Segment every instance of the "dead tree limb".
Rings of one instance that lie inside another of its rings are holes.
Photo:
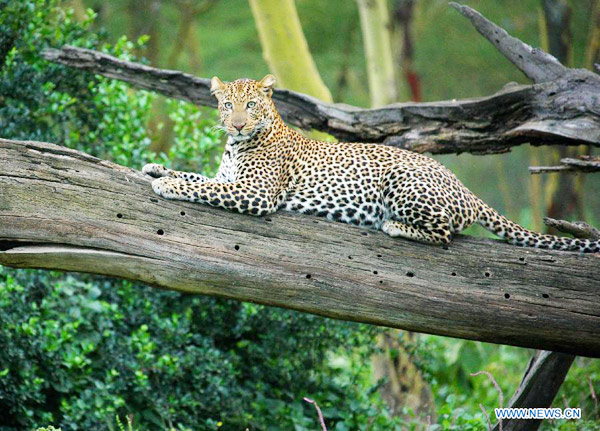
[[[555,166],[535,166],[529,167],[529,173],[534,174],[560,172],[587,173],[594,172],[600,172],[600,156],[591,156],[583,155],[576,158],[564,158],[560,160],[561,165]]]
[[[150,190],[150,180],[136,171],[69,149],[45,143],[0,140],[0,264],[23,268],[42,268],[112,275],[178,291],[210,295],[283,307],[331,317],[435,334],[600,357],[600,279],[596,276],[600,256],[516,247],[498,241],[460,237],[447,249],[391,238],[381,233],[307,216],[280,213],[264,218],[254,218],[201,205],[161,199]]]
[[[537,84],[508,86],[491,96],[469,99],[423,103],[402,103],[375,109],[363,109],[341,104],[328,104],[307,95],[281,89],[275,91],[274,98],[278,109],[288,122],[304,129],[318,129],[346,141],[381,142],[419,152],[484,154],[507,152],[512,147],[527,142],[533,145],[587,145],[600,146],[600,110],[597,102],[600,98],[600,77],[590,71],[566,68],[550,55],[526,45],[466,6],[452,5],[471,20],[473,26]],[[67,46],[60,49],[47,49],[41,54],[48,60],[127,82],[138,88],[157,92],[204,106],[215,106],[216,100],[210,95],[208,79],[195,77],[178,71],[159,69],[123,60],[95,51]]]
[[[545,408],[550,407],[568,372],[575,358],[575,355],[546,351],[541,351],[531,359],[526,372],[519,387],[511,399],[508,408]],[[542,420],[503,419],[503,431],[536,431],[541,424]],[[500,431],[499,424],[496,424],[492,431]]]
[[[571,222],[563,220],[558,220],[548,217],[544,217],[544,224],[550,227],[553,227],[562,232],[570,234],[578,238],[589,239],[593,239],[595,240],[600,239],[600,230],[584,222]]]

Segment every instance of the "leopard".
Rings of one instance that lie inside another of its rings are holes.
[[[210,92],[217,100],[217,107],[221,123],[220,128],[226,132],[227,140],[217,173],[213,178],[196,173],[173,170],[152,162],[143,166],[142,173],[154,178],[151,185],[154,192],[164,198],[205,204],[255,216],[263,216],[282,210],[317,216],[366,228],[381,230],[387,235],[447,247],[455,235],[476,222],[513,245],[546,249],[592,253],[600,252],[600,241],[555,236],[531,231],[506,218],[475,195],[447,168],[431,157],[408,150],[376,143],[348,143],[313,140],[285,124],[275,105],[273,94],[276,78],[270,74],[259,80],[239,79],[226,83],[217,77],[210,79]]]

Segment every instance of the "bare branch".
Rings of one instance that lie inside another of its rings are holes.
[[[504,395],[502,390],[490,372],[484,371],[480,371],[475,373],[471,373],[471,376],[477,376],[483,374],[489,378],[499,394],[499,408],[503,408],[504,400]],[[480,405],[481,409],[483,410],[487,417],[490,431],[491,431],[491,425],[489,416],[481,404]],[[498,423],[499,427],[499,431],[503,431],[503,424],[501,418]]]
[[[381,142],[418,152],[445,153],[471,152],[477,154],[499,153],[509,151],[511,147],[527,142],[533,145],[589,145],[600,146],[600,111],[596,102],[600,97],[600,76],[572,69],[565,79],[532,86],[508,86],[492,96],[478,98],[437,102],[396,104],[376,109],[363,109],[341,104],[328,104],[309,96],[278,88],[273,95],[279,111],[287,122],[305,129],[317,129],[331,134],[343,140],[361,142]],[[138,88],[153,91],[200,105],[216,107],[216,100],[210,95],[208,79],[199,78],[177,71],[159,69],[115,58],[109,55],[85,49],[66,46],[59,50],[47,49],[41,54],[49,60],[127,82]]]
[[[568,74],[569,69],[562,65],[556,58],[540,49],[532,47],[516,38],[511,36],[503,29],[490,21],[478,12],[467,6],[451,2],[449,5],[458,10],[461,14],[469,19],[478,32],[491,42],[500,52],[528,77],[537,83],[550,81],[562,78]]]
[[[595,228],[584,222],[571,222],[563,220],[558,220],[548,217],[544,217],[544,224],[550,227],[553,227],[562,232],[570,234],[577,238],[597,240],[600,239],[600,230]]]
[[[322,412],[320,408],[317,403],[313,400],[306,397],[302,398],[307,402],[314,405],[317,411],[319,419],[322,429],[322,431],[327,431],[327,429]]]
[[[541,166],[529,167],[529,172],[532,174],[555,172],[579,172],[583,173],[600,172],[600,156],[591,156],[583,155],[576,158],[564,158],[560,160],[561,166]]]

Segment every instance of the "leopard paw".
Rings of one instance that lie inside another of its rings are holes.
[[[162,165],[154,163],[149,163],[151,164],[146,164],[142,169],[142,173],[150,176],[156,178],[167,176],[170,170]]]
[[[152,187],[155,193],[165,198],[170,199],[180,199],[179,185],[176,179],[168,177],[162,177],[156,179],[152,181]]]

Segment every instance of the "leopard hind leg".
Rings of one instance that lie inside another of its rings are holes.
[[[453,233],[447,217],[440,217],[439,219],[431,220],[420,220],[413,223],[408,223],[392,219],[386,220],[381,227],[382,231],[392,237],[400,237],[430,244],[442,245],[446,245],[451,242]]]

